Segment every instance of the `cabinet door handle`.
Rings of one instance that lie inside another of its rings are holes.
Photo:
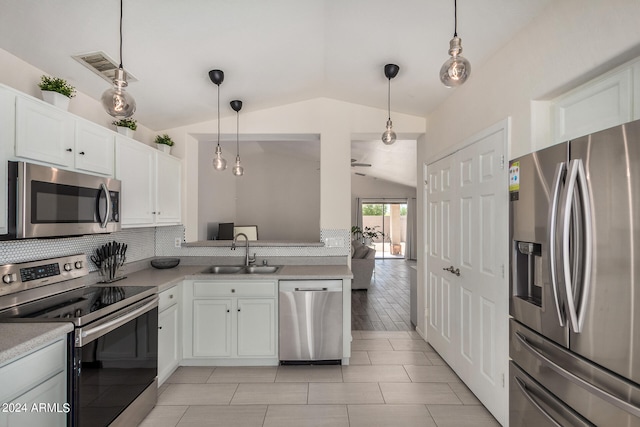
[[[242,309],[238,308],[237,311],[240,312],[241,310]]]
[[[174,295],[172,294],[168,297],[171,299],[175,298],[174,297]]]
[[[160,326],[157,328],[161,330],[162,328],[162,326]]]
[[[82,151],[78,153],[81,155],[85,155],[85,153],[86,152]]]
[[[71,152],[74,151],[70,148],[67,148],[66,150],[67,152]]]
[[[229,313],[230,311],[231,310],[227,309],[226,312]]]
[[[235,289],[231,289],[231,292],[234,293],[235,293]]]

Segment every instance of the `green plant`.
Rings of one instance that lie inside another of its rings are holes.
[[[135,119],[131,118],[125,118],[115,121],[113,121],[112,124],[119,127],[125,127],[130,129],[134,131],[137,129],[137,124]]]
[[[376,239],[380,237],[384,237],[384,233],[380,231],[374,230],[379,226],[375,226],[373,227],[365,227],[362,233],[363,237],[366,238],[373,239],[371,240]]]
[[[166,134],[162,134],[164,135],[157,135],[154,142],[157,144],[164,144],[170,146],[174,146],[174,141]]]
[[[362,235],[362,231],[361,227],[357,226],[352,226],[351,229],[351,234],[352,234],[354,239],[357,239],[360,234],[360,236]]]
[[[60,78],[43,75],[39,84],[40,89],[44,91],[52,91],[57,92],[67,97],[71,98],[75,96],[76,91],[75,87],[70,85],[66,80]]]

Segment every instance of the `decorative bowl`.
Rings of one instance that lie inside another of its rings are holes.
[[[180,258],[159,258],[151,261],[152,268],[153,267],[159,269],[167,269],[176,267],[180,262]]]

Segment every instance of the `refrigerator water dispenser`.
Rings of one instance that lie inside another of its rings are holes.
[[[514,295],[538,306],[542,306],[542,267],[541,244],[530,242],[516,241],[513,249],[514,255],[514,281],[515,285],[513,288]]]

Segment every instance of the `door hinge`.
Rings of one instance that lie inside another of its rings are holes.
[[[505,160],[504,155],[501,155],[501,169],[504,169],[505,164]]]
[[[502,273],[502,278],[505,278],[505,266],[503,263],[501,267]]]
[[[501,374],[502,378],[502,386],[504,389],[505,385],[505,374],[503,373]]]

